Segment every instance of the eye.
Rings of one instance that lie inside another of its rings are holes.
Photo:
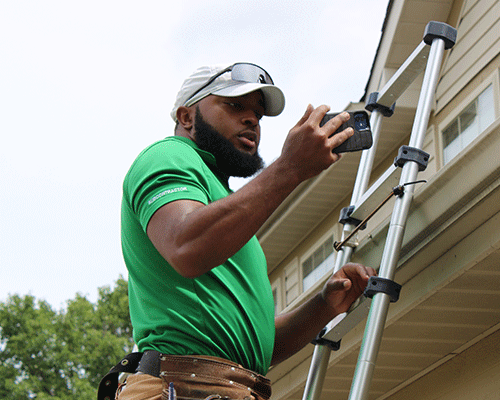
[[[244,111],[245,110],[245,106],[242,104],[238,102],[225,101],[224,103],[233,109],[238,112]],[[261,118],[262,120],[263,114],[255,110],[253,111],[256,117],[260,122]]]
[[[238,111],[242,111],[243,109],[243,105],[237,102],[227,102],[224,104],[226,104]]]

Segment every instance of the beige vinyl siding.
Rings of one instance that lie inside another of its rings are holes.
[[[500,0],[478,0],[476,1],[467,1],[464,5],[458,27],[457,42],[446,59],[444,64],[442,77],[439,83],[436,94],[437,106],[436,111],[438,112],[447,104],[492,60],[500,53]]]
[[[296,259],[285,268],[284,269],[285,291],[285,307],[289,305],[298,297],[300,293],[299,270],[298,259]]]

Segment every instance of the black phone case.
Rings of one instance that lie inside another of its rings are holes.
[[[365,111],[349,111],[350,119],[335,131],[332,136],[350,127],[354,128],[354,135],[339,146],[331,151],[335,153],[352,152],[368,149],[372,146],[373,142],[368,115]],[[320,124],[321,127],[329,120],[330,120],[340,113],[333,113],[331,114],[326,114]]]

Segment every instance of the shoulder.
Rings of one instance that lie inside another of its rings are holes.
[[[136,162],[144,158],[163,156],[190,155],[195,156],[198,152],[195,144],[190,139],[182,138],[175,136],[171,136],[158,141],[152,144],[143,150],[139,155],[136,160]]]
[[[215,161],[212,155],[199,149],[194,142],[186,138],[172,136],[153,143],[141,152],[135,160],[126,175],[123,184],[123,190],[127,197],[134,198],[138,192],[147,191],[160,191],[169,189],[168,185],[180,186],[193,186],[201,188],[207,188],[211,179],[210,163]]]
[[[141,152],[134,161],[127,175],[128,178],[139,175],[146,175],[158,173],[160,171],[170,171],[178,169],[184,170],[193,168],[198,169],[204,166],[204,161],[199,149],[189,139],[176,137],[168,137],[150,145]]]

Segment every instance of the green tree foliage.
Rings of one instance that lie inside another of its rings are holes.
[[[33,399],[42,400],[91,399],[96,397],[96,392],[100,379],[127,353],[132,351],[132,330],[128,309],[127,282],[120,276],[113,289],[106,287],[100,288],[97,304],[90,303],[84,296],[76,295],[75,299],[69,300],[65,309],[56,312],[46,301],[37,301],[33,296],[27,295],[23,297],[11,295],[6,302],[0,304],[0,399],[19,400]]]

